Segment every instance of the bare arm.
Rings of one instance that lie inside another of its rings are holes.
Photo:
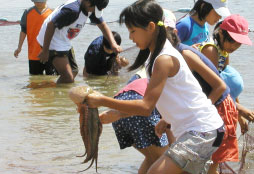
[[[240,103],[236,102],[236,107],[239,113],[239,116],[242,116],[249,121],[254,121],[254,111],[252,111],[248,109],[242,105]]]
[[[218,69],[218,60],[219,54],[217,48],[211,45],[208,45],[204,47],[201,52],[209,59],[210,59],[213,64],[214,64],[217,69]]]
[[[126,113],[132,115],[138,115],[149,116],[155,107],[155,105],[160,96],[164,86],[167,78],[170,77],[174,76],[178,71],[180,66],[178,61],[176,58],[169,56],[163,55],[159,57],[158,57],[154,65],[153,73],[147,88],[143,99],[141,100],[118,100],[108,97],[101,95],[96,94],[92,94],[88,95],[87,100],[87,102],[90,107],[94,107],[103,106],[118,110],[121,112]]]
[[[115,52],[113,53],[118,53],[122,51],[122,49],[116,42],[112,33],[112,32],[106,23],[107,22],[102,22],[102,23],[97,25],[102,32],[104,36],[109,42],[111,46],[113,51]]]
[[[54,26],[53,22],[49,22],[47,26],[47,28],[45,32],[44,41],[42,51],[39,55],[38,57],[39,57],[41,62],[43,63],[47,62],[49,57],[48,58],[49,54],[49,49],[50,43],[54,34],[55,30],[55,26]]]
[[[213,105],[221,96],[226,89],[226,85],[222,79],[213,71],[200,59],[198,55],[189,50],[184,50],[182,53],[182,54],[188,65],[191,70],[196,72],[211,86],[212,90],[208,97],[212,101]]]
[[[125,114],[117,110],[112,109],[101,113],[100,116],[100,120],[102,124],[106,124],[114,122],[122,118],[124,118],[132,116],[133,115]]]
[[[26,37],[26,33],[25,33],[21,31],[19,37],[19,39],[18,48],[15,50],[14,55],[17,59],[18,57],[18,56],[21,51],[24,41]]]

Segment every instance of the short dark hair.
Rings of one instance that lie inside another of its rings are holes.
[[[121,43],[121,38],[120,34],[114,31],[112,31],[112,33],[117,44],[120,45]],[[107,49],[111,49],[111,46],[108,41],[104,36],[103,39],[103,44]]]
[[[109,2],[109,0],[88,0],[91,4],[91,6],[95,6],[100,10],[101,10],[107,7],[107,6]]]
[[[195,4],[193,8],[192,8],[190,12],[191,16],[193,14],[197,14],[199,19],[200,21],[201,19],[201,21],[205,19],[205,18],[210,12],[213,8],[213,6],[209,3],[202,0],[198,0]]]
[[[221,25],[223,21],[221,21],[217,23],[214,28],[213,35],[213,39],[217,41],[218,45],[221,49],[225,49],[223,47],[223,43],[226,41],[230,43],[235,43],[236,41],[231,37],[227,31],[220,28],[220,24]],[[223,39],[223,41],[220,37],[219,33],[219,29],[223,30],[222,31]]]

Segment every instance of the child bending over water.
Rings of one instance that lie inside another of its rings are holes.
[[[129,32],[129,38],[141,49],[134,63],[129,70],[134,70],[145,64],[147,72],[149,76],[149,82],[143,98],[139,100],[119,100],[104,96],[98,93],[88,95],[87,102],[90,107],[106,106],[126,114],[124,116],[137,115],[149,116],[156,106],[163,119],[158,123],[157,128],[165,127],[171,123],[171,128],[176,140],[166,151],[148,170],[147,174],[169,174],[179,174],[185,171],[193,174],[206,173],[210,158],[220,145],[224,135],[224,129],[223,122],[215,107],[202,91],[198,82],[192,74],[186,63],[181,55],[171,44],[167,39],[166,34],[166,30],[163,21],[163,10],[155,1],[139,0],[124,9],[120,15],[120,23],[125,23]]]
[[[211,60],[222,76],[226,83],[229,79],[234,77],[225,76],[223,72],[227,67],[229,63],[229,54],[236,50],[243,44],[251,45],[252,43],[248,36],[248,24],[246,20],[242,16],[238,15],[231,15],[226,18],[221,22],[216,25],[213,35],[214,43],[201,43],[200,48],[201,52],[207,56]],[[241,121],[243,116],[249,120],[253,122],[254,113],[250,111],[243,106],[236,102],[236,106],[239,113],[238,116],[233,118],[229,127],[228,128],[228,138],[231,142],[235,141],[231,145],[231,149],[232,149],[230,153],[225,153],[225,150],[222,148],[216,152],[213,156],[213,160],[215,163],[215,165],[227,161],[239,161],[238,153],[238,149],[237,140],[236,134],[237,120]],[[236,96],[234,92],[242,90],[237,87],[232,87],[232,83],[227,83],[230,88],[232,97]],[[216,173],[215,169],[210,173]],[[228,144],[228,141],[223,144]],[[237,98],[232,98],[235,100]]]

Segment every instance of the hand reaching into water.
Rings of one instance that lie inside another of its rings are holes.
[[[116,58],[116,62],[117,62],[119,66],[120,64],[120,67],[124,67],[130,64],[129,63],[129,62],[125,57],[121,56],[118,55]]]
[[[246,119],[239,115],[238,120],[238,121],[240,125],[242,135],[243,134],[245,134],[248,130],[248,123]]]
[[[243,117],[249,121],[252,121],[253,123],[254,119],[254,111],[252,111],[246,108],[242,105],[238,103],[237,104],[237,109],[239,113],[239,115],[243,116]]]

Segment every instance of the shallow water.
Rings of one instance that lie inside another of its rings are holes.
[[[18,59],[14,58],[13,53],[17,46],[20,28],[18,25],[10,26],[0,27],[0,43],[1,47],[0,64],[1,64],[0,75],[0,173],[8,174],[61,173],[74,173],[85,168],[89,165],[81,164],[83,158],[77,158],[76,155],[83,154],[84,150],[83,143],[79,131],[78,116],[75,105],[70,100],[67,93],[70,88],[74,86],[86,84],[108,96],[112,96],[122,87],[126,84],[127,80],[131,77],[132,73],[127,73],[126,69],[122,69],[119,76],[112,76],[92,77],[84,79],[82,76],[82,71],[84,62],[83,56],[87,47],[93,39],[102,34],[95,26],[87,25],[78,38],[73,41],[76,57],[80,70],[78,75],[74,84],[54,86],[54,82],[57,76],[28,76],[27,49],[27,44],[25,43]],[[99,147],[98,173],[137,173],[138,168],[143,157],[132,148],[128,148],[124,150],[120,150],[111,125],[104,125]],[[240,95],[240,100],[246,107],[254,109],[254,81],[254,58],[253,60],[254,51],[253,47],[243,46],[231,55],[231,64],[242,74],[245,84],[244,92]],[[5,18],[12,21],[19,20],[25,8],[32,6],[32,1],[16,0],[9,1],[5,0],[1,0],[0,13],[0,18]],[[247,18],[250,24],[250,29],[254,31],[254,19],[252,13],[249,9],[254,9],[254,6],[251,0],[242,1],[232,0],[230,2],[231,13],[239,13]],[[104,17],[106,21],[116,21],[122,9],[133,2],[133,0],[127,1],[111,0],[104,12]],[[175,11],[180,8],[187,8],[192,7],[194,1],[190,0],[186,1],[166,0],[160,0],[160,4],[164,7]],[[134,45],[128,38],[128,33],[126,28],[115,23],[109,23],[111,29],[119,32],[122,37],[122,46],[124,49]],[[49,0],[48,3],[53,9],[66,0]],[[130,61],[134,61],[135,49],[124,54]],[[95,173],[94,167],[83,173]],[[178,19],[183,13],[176,13]],[[253,42],[254,33],[252,32],[251,37]],[[253,157],[248,158],[253,162]],[[106,108],[100,108],[101,111]]]

